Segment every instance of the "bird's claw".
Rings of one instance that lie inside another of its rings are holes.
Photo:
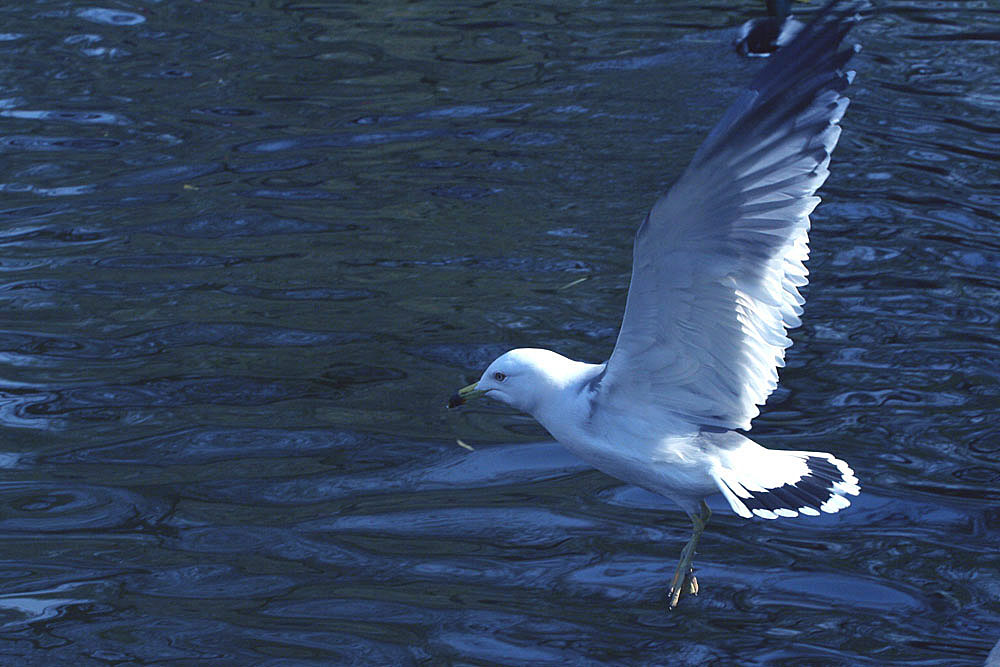
[[[692,571],[685,578],[683,589],[684,594],[695,596],[697,596],[699,592],[699,585],[696,577]]]
[[[699,584],[692,568],[685,576],[683,582],[678,586],[672,586],[669,592],[669,608],[674,609],[678,605],[680,598],[684,595],[688,595],[697,596],[699,592]]]

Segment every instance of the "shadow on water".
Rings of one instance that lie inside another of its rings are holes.
[[[763,11],[755,4],[641,5],[324,5],[320,3],[117,3],[114,8],[40,2],[7,6],[0,41],[0,194],[0,428],[0,657],[11,664],[188,664],[570,664],[981,665],[1000,635],[1000,531],[997,405],[1000,309],[998,11],[981,3],[886,1],[854,34],[864,44],[845,128],[813,227],[807,310],[781,382],[753,431],[769,447],[834,450],[858,471],[864,492],[847,512],[813,519],[746,522],[717,500],[698,558],[702,595],[667,613],[665,588],[689,525],[669,502],[593,471],[557,446],[529,419],[492,405],[446,414],[442,401],[505,348],[532,344],[597,362],[611,350],[624,303],[633,231],[653,200],[677,175],[724,106],[761,64],[738,58],[727,42],[741,22]]]

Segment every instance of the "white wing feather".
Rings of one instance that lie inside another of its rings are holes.
[[[838,50],[854,19],[826,12],[808,27],[759,74],[711,133],[679,180],[654,206],[636,236],[632,276],[622,328],[594,398],[607,407],[627,400],[633,410],[637,402],[697,426],[746,429],[778,382],[777,368],[784,364],[784,351],[791,343],[785,331],[798,325],[804,300],[797,289],[806,283],[809,216],[820,200],[814,194],[827,177],[830,154],[836,144],[848,99],[841,94],[854,75],[841,69],[856,49]]]

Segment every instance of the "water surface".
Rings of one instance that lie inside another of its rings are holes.
[[[726,43],[740,22],[761,12],[756,3],[520,4],[238,2],[15,3],[0,12],[0,245],[0,656],[13,664],[595,664],[980,665],[1000,634],[1000,431],[996,422],[1000,374],[1000,70],[1000,11],[988,3],[890,1],[853,33],[864,45],[843,134],[813,227],[807,309],[777,390],[754,425],[753,436],[769,446],[833,451],[857,470],[864,493],[840,515],[770,522],[740,520],[719,502],[697,560],[703,593],[667,613],[665,589],[690,525],[671,503],[589,469],[553,443],[529,418],[489,404],[448,413],[443,400],[509,346],[544,346],[590,362],[607,358],[623,308],[633,230],[760,62],[740,59]]]

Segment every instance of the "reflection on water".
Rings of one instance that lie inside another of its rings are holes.
[[[58,616],[64,607],[89,603],[88,599],[48,597],[44,596],[74,592],[77,584],[70,584],[47,590],[41,590],[15,594],[0,594],[0,630],[20,624],[44,621]]]
[[[448,392],[510,346],[544,346],[591,362],[607,357],[621,317],[634,228],[654,199],[677,175],[716,117],[761,63],[739,59],[727,43],[735,27],[763,10],[754,3],[457,7],[440,3],[328,7],[311,3],[127,3],[108,8],[44,2],[13,5],[4,12],[0,106],[0,297],[5,315],[0,327],[0,657],[13,664],[210,662],[248,664],[981,664],[1000,635],[1000,532],[997,406],[1000,351],[997,38],[1000,15],[977,2],[936,5],[891,0],[855,31],[864,45],[845,129],[813,228],[808,309],[777,390],[753,431],[768,446],[835,451],[858,471],[864,490],[849,512],[812,519],[748,523],[719,502],[698,558],[703,594],[668,614],[664,590],[689,526],[669,502],[594,472],[550,441],[530,419],[489,404],[457,414],[442,410]]]

